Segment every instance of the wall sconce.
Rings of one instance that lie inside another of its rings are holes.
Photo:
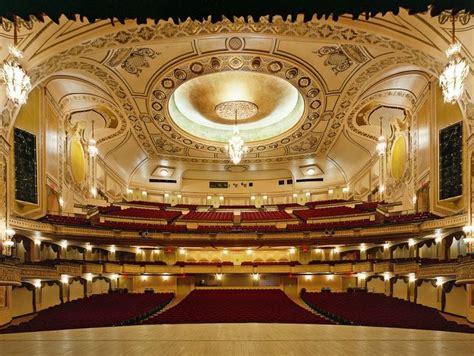
[[[409,282],[413,282],[412,283],[416,281],[416,277],[415,273],[410,273],[409,276]]]
[[[222,274],[221,273],[217,273],[216,275],[216,279],[219,281],[222,280]]]
[[[254,281],[258,281],[260,277],[259,273],[255,273],[251,275],[253,276],[252,277]]]

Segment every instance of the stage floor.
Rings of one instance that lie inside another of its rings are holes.
[[[422,356],[445,355],[474,355],[474,334],[469,334],[401,329],[322,325],[286,324],[252,324],[196,324],[132,326],[124,327],[68,330],[0,335],[0,355],[100,355],[104,356],[131,355],[227,355],[367,355],[371,356],[386,355],[418,355]]]

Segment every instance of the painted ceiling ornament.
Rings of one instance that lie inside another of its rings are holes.
[[[337,74],[341,72],[345,71],[351,67],[354,62],[359,63],[367,62],[368,58],[362,51],[358,46],[350,45],[341,45],[340,47],[336,46],[325,46],[314,52],[320,57],[327,56],[326,60],[324,61],[324,65],[331,66],[333,71]]]
[[[31,81],[29,76],[20,64],[20,60],[23,56],[22,51],[17,48],[17,19],[14,15],[14,45],[9,47],[9,52],[12,57],[4,62],[0,70],[0,76],[4,82],[6,87],[6,93],[8,98],[17,105],[22,105],[26,103],[29,91],[31,90]]]
[[[439,81],[443,93],[444,101],[448,103],[454,103],[462,97],[464,90],[464,82],[467,77],[469,71],[469,67],[465,59],[461,54],[461,44],[455,40],[455,23],[456,19],[454,15],[452,15],[452,43],[446,51],[448,62],[440,76]]]
[[[147,58],[154,59],[156,55],[160,54],[149,48],[140,48],[142,49],[137,49],[131,52],[129,56],[124,61],[121,66],[124,69],[129,73],[134,75],[139,76],[142,71],[141,67],[147,68],[151,65],[147,62]]]

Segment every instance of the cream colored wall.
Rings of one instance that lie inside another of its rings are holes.
[[[439,287],[433,287],[431,282],[423,282],[421,285],[417,287],[417,303],[438,309],[440,309],[441,304],[440,303]]]
[[[30,291],[24,287],[14,288],[12,292],[12,317],[15,317],[31,313],[33,312],[33,291]]]
[[[386,291],[386,282],[377,278],[373,278],[367,282],[367,288],[369,292],[376,293],[385,293]]]
[[[177,293],[177,277],[172,276],[168,276],[166,279],[160,276],[146,276],[145,278],[138,276],[133,277],[133,293],[143,293],[145,288],[153,288],[155,292],[170,292]]]
[[[474,323],[474,284],[467,284],[466,302],[467,308],[466,313],[466,317],[470,322]]]
[[[396,283],[393,286],[393,297],[402,299],[407,300],[407,298],[408,284],[403,281],[405,280],[401,279],[398,279]]]
[[[81,281],[73,281],[73,282],[69,284],[69,301],[71,301],[85,297],[84,296],[84,285],[79,282]]]
[[[60,298],[60,288],[61,287],[56,284],[50,286],[46,284],[41,288],[41,303],[38,307],[38,311],[43,310],[61,303]]]
[[[343,285],[342,281],[343,277],[335,275],[333,276],[317,275],[313,275],[309,277],[300,275],[298,277],[298,293],[304,288],[308,291],[315,291],[319,292],[323,288],[330,288],[334,292],[341,292],[343,289]]]
[[[464,284],[460,286],[454,286],[450,292],[445,294],[446,299],[445,310],[446,312],[466,317],[467,311],[468,306],[466,302],[467,296],[467,292]]]
[[[12,287],[10,286],[5,286],[6,288],[6,302],[4,307],[0,307],[0,326],[1,326],[10,322],[13,316],[12,315]]]
[[[108,293],[109,289],[109,283],[102,279],[98,279],[91,283],[91,294],[101,294]]]

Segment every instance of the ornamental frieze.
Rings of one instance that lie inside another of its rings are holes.
[[[5,285],[6,284],[10,285],[12,284],[17,285],[21,284],[21,278],[20,269],[17,267],[12,265],[4,264],[0,264],[0,285]]]
[[[56,268],[51,268],[39,266],[32,266],[22,265],[21,268],[21,277],[25,279],[58,279],[59,277],[58,270],[57,272]]]
[[[457,264],[452,263],[450,264],[441,264],[430,266],[419,266],[419,271],[418,269],[417,277],[423,278],[424,277],[431,277],[451,275],[456,275]]]

